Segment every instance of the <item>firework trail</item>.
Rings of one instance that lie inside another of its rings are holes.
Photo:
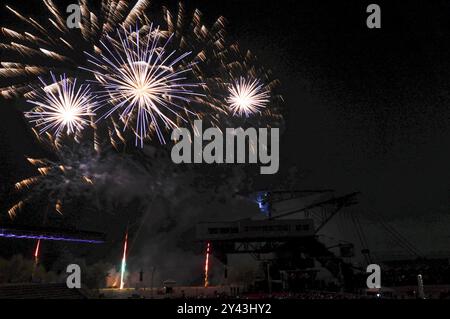
[[[173,35],[163,42],[159,28],[155,29],[150,25],[144,36],[139,28],[127,30],[123,28],[117,30],[117,39],[108,36],[108,44],[101,42],[102,48],[105,53],[99,56],[94,56],[88,53],[88,61],[94,65],[95,69],[86,69],[93,73],[104,90],[100,92],[104,107],[110,107],[103,117],[108,117],[116,111],[120,111],[120,117],[126,128],[130,119],[136,119],[136,145],[139,139],[142,148],[144,139],[148,134],[149,127],[155,131],[161,143],[166,143],[159,124],[160,121],[166,129],[177,127],[176,120],[180,119],[186,122],[182,115],[184,113],[196,114],[188,108],[192,96],[202,95],[192,91],[201,84],[186,82],[188,75],[191,71],[191,67],[185,67],[180,63],[192,53],[186,52],[179,55],[174,51],[166,51]]]
[[[42,240],[38,239],[34,253],[34,262],[31,275],[33,279],[34,275],[35,276],[39,262],[40,246],[41,241]]]
[[[205,269],[204,267],[205,273],[204,286],[205,288],[209,286],[209,266],[210,248],[210,242],[207,243],[206,257],[205,264]]]
[[[39,260],[40,246],[41,241],[40,238],[37,242],[37,243],[34,254],[35,262],[36,266],[37,265]]]
[[[127,230],[125,237],[124,244],[123,255],[121,264],[121,268],[120,285],[120,289],[124,289],[124,278],[126,270],[126,256],[127,252],[128,236],[128,232]]]
[[[72,82],[64,75],[60,76],[59,82],[53,73],[50,74],[54,83],[47,85],[41,78],[41,81],[44,86],[41,90],[45,93],[38,92],[38,100],[28,100],[28,102],[37,106],[31,111],[25,113],[25,116],[39,128],[41,134],[51,129],[58,137],[63,130],[69,135],[82,130],[90,121],[90,117],[96,115],[92,111],[96,106],[95,97],[91,94],[89,86],[81,86],[77,88],[77,78]]]

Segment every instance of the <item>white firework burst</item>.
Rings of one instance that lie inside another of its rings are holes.
[[[228,87],[228,96],[226,100],[230,109],[234,115],[238,114],[240,116],[244,115],[247,117],[261,111],[261,109],[265,108],[270,101],[270,91],[265,89],[260,80],[241,77]]]
[[[77,87],[77,78],[72,81],[64,75],[60,76],[58,81],[55,75],[51,72],[52,83],[48,85],[41,79],[40,80],[44,86],[41,91],[36,91],[36,99],[26,101],[37,106],[32,110],[24,114],[39,130],[41,134],[49,130],[58,135],[64,131],[70,135],[82,130],[87,125],[90,123],[90,117],[95,115],[93,109],[96,107],[95,96],[91,94],[89,85],[81,85]]]
[[[108,37],[108,43],[101,42],[103,53],[98,57],[85,53],[90,57],[89,62],[94,65],[96,69],[85,69],[94,73],[95,77],[104,90],[98,92],[102,102],[100,107],[109,107],[102,117],[107,117],[117,111],[126,128],[130,120],[135,121],[136,146],[140,140],[141,148],[145,138],[150,135],[150,131],[155,131],[160,142],[166,143],[159,123],[166,129],[177,127],[178,120],[186,121],[182,114],[196,114],[188,108],[192,97],[201,95],[193,91],[194,87],[199,87],[201,83],[187,83],[187,75],[191,70],[191,65],[182,62],[191,52],[186,52],[178,56],[175,50],[168,53],[167,48],[172,36],[162,41],[162,33],[150,26],[145,35],[140,35],[141,31],[137,26],[135,31],[127,30],[123,27],[117,30],[118,40]]]

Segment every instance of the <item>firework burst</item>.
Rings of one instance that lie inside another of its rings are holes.
[[[42,91],[42,78],[51,74],[67,74],[66,85],[78,92],[76,83],[69,80],[77,78],[79,82],[93,81],[89,89],[86,85],[79,93],[87,98],[88,92],[83,90],[99,91],[99,103],[89,110],[103,121],[87,120],[94,115],[79,116],[80,120],[43,123],[50,115],[43,115],[44,105],[34,104],[36,108],[28,113],[29,118],[35,111],[37,117],[31,118],[43,134],[35,134],[40,142],[47,140],[54,144],[52,151],[58,159],[53,161],[48,159],[30,160],[39,173],[16,184],[17,190],[25,191],[25,196],[9,210],[11,218],[31,201],[46,201],[54,211],[67,213],[71,198],[75,197],[85,190],[91,193],[93,184],[99,184],[98,171],[102,171],[102,166],[92,162],[112,147],[116,149],[132,140],[141,144],[155,135],[163,142],[163,130],[191,123],[198,118],[211,125],[221,128],[243,126],[277,126],[282,120],[280,105],[281,97],[274,92],[278,82],[268,70],[264,69],[248,51],[241,52],[237,44],[230,44],[225,38],[225,19],[221,16],[210,26],[206,24],[200,11],[187,12],[181,2],[173,12],[167,8],[152,10],[149,0],[102,0],[100,6],[93,5],[94,1],[80,0],[81,18],[80,28],[67,28],[64,8],[55,5],[52,0],[42,0],[42,6],[48,10],[41,20],[27,17],[8,5],[7,10],[20,21],[18,29],[0,28],[0,51],[2,58],[0,65],[0,96],[8,98],[23,98],[46,105],[51,91],[58,98],[57,88],[63,90],[62,81],[53,80],[52,90]],[[258,92],[268,94],[267,101],[251,109],[248,117],[229,106],[230,88],[242,79],[257,79]],[[75,132],[75,139],[59,139],[50,133],[59,129],[60,133]],[[138,160],[149,166],[156,162],[140,156]],[[90,152],[86,152],[78,145],[87,142]],[[149,179],[156,185],[154,177],[162,172],[156,170]],[[129,166],[135,171],[135,159]],[[217,179],[203,179],[205,184]],[[124,133],[124,125],[131,128]],[[110,168],[106,174],[113,176]],[[152,28],[152,23],[161,27]],[[157,190],[166,188],[154,186]],[[144,151],[137,149],[139,155]]]
[[[229,105],[231,111],[235,114],[248,116],[261,111],[259,110],[266,107],[270,100],[270,96],[269,91],[265,89],[262,83],[257,79],[247,79],[242,77],[229,86],[229,95],[226,101]]]
[[[226,19],[220,16],[211,26],[205,24],[202,13],[196,9],[189,13],[181,2],[173,12],[163,5],[162,12],[149,0],[120,1],[116,0],[102,0],[100,7],[87,0],[78,0],[81,10],[80,28],[68,28],[63,8],[57,6],[52,0],[42,0],[42,7],[47,10],[48,19],[28,18],[11,6],[6,7],[7,11],[17,18],[23,27],[16,29],[9,27],[0,28],[0,48],[2,55],[0,70],[0,95],[8,98],[23,97],[34,100],[36,89],[40,84],[38,77],[42,77],[52,71],[81,81],[92,80],[103,83],[104,98],[109,100],[103,109],[107,113],[131,96],[131,98],[116,109],[110,117],[83,130],[83,137],[93,137],[96,148],[100,150],[103,144],[117,148],[131,139],[142,144],[145,138],[151,139],[155,135],[164,143],[163,131],[178,126],[192,126],[193,121],[198,118],[209,124],[220,128],[242,126],[281,126],[282,120],[280,105],[281,97],[274,92],[279,82],[273,79],[271,73],[263,68],[249,51],[241,51],[236,43],[230,43],[226,37]],[[230,87],[242,77],[248,79],[257,79],[265,85],[260,89],[270,94],[269,101],[248,116],[230,107]],[[165,79],[171,73],[185,71],[180,77],[188,76],[188,81],[171,79],[168,84],[171,90],[180,90],[174,98],[166,93],[151,95],[145,84],[151,71],[145,59],[136,54],[138,45],[141,54],[146,50],[146,39],[150,39],[149,50],[154,42],[159,42],[153,53],[154,60],[170,57],[161,70]],[[140,24],[140,30],[126,36],[123,31],[131,28]],[[93,56],[97,58],[106,69],[96,68]],[[106,83],[113,74],[123,76],[114,82]],[[95,67],[95,72],[106,73],[104,78],[86,70]],[[195,90],[199,95],[187,94],[195,89],[189,83],[200,85]],[[114,86],[120,86],[122,90],[110,96]],[[122,31],[122,39],[115,38],[117,30]],[[112,65],[101,59],[107,55]],[[160,25],[159,29],[153,29],[151,24]],[[185,54],[176,64],[170,65]],[[126,124],[132,129],[123,130]],[[140,85],[133,87],[130,81]],[[115,61],[114,56],[123,58]],[[129,74],[128,78],[119,73]],[[178,56],[174,51],[183,53]]]
[[[102,117],[108,117],[117,111],[126,128],[130,120],[136,122],[135,132],[136,136],[136,145],[139,140],[142,148],[145,137],[149,136],[149,131],[155,131],[161,143],[165,143],[160,124],[167,129],[177,127],[176,121],[181,120],[185,121],[183,114],[196,114],[188,108],[192,97],[202,95],[192,91],[201,85],[197,83],[190,83],[187,78],[189,73],[192,73],[189,64],[186,68],[181,62],[192,53],[188,51],[178,56],[176,51],[167,52],[167,47],[173,36],[169,36],[167,40],[162,41],[162,35],[158,28],[154,29],[150,26],[145,35],[141,35],[141,30],[137,27],[134,31],[123,28],[117,30],[117,39],[108,36],[108,42],[101,42],[103,54],[97,57],[87,53],[89,57],[88,61],[93,64],[94,68],[88,70],[92,72],[104,90],[99,92],[103,107],[109,108]]]
[[[148,7],[151,1],[147,0],[122,1],[116,0],[101,0],[101,5],[97,6],[87,0],[79,0],[81,19],[78,29],[68,27],[66,21],[65,10],[61,10],[52,0],[41,0],[43,11],[47,11],[48,19],[42,20],[24,16],[20,11],[8,5],[5,6],[7,12],[11,13],[24,26],[24,30],[14,30],[6,27],[0,28],[1,39],[0,46],[2,53],[2,61],[0,71],[0,78],[7,79],[7,84],[0,83],[0,95],[7,98],[20,97],[24,95],[27,99],[33,94],[34,86],[39,84],[36,76],[43,76],[51,71],[69,74],[78,78],[82,78],[83,74],[78,72],[78,67],[87,64],[83,51],[93,52],[97,51],[101,40],[120,25],[128,28],[144,18],[144,12]]]
[[[56,143],[56,139],[52,139],[50,133],[45,140],[36,131],[39,140],[51,147],[57,158],[53,160],[47,159],[41,159],[27,158],[28,162],[37,169],[38,174],[27,178],[16,183],[15,188],[17,192],[24,192],[25,196],[8,210],[9,216],[12,218],[28,204],[39,204],[44,203],[48,209],[53,210],[59,214],[63,213],[64,204],[71,202],[74,198],[78,197],[89,196],[92,192],[92,187],[94,171],[93,167],[97,165],[98,157],[92,148],[76,143],[76,147],[72,148],[64,145],[60,147]]]
[[[65,131],[68,135],[77,133],[90,123],[90,117],[96,114],[92,111],[96,106],[95,98],[91,93],[88,85],[82,85],[77,88],[77,79],[71,81],[64,75],[60,76],[59,81],[53,73],[51,75],[53,83],[48,85],[41,79],[43,85],[42,92],[37,91],[37,100],[28,100],[28,102],[36,106],[33,110],[25,113],[25,116],[40,129],[40,134],[49,130],[54,132],[58,136]]]

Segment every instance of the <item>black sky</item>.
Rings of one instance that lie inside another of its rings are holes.
[[[286,108],[287,132],[282,136],[281,171],[286,171],[294,165],[304,172],[304,177],[298,185],[307,188],[334,188],[340,191],[361,191],[361,212],[373,210],[392,218],[414,218],[433,213],[447,214],[449,201],[450,159],[450,91],[450,3],[446,1],[308,1],[216,0],[188,0],[188,7],[198,7],[210,21],[223,14],[229,22],[229,35],[254,52],[265,65],[269,66],[281,81]],[[38,151],[32,145],[29,135],[24,134],[20,114],[7,105],[0,107],[0,144],[2,175],[24,174],[23,154]],[[380,4],[382,12],[382,30],[370,30],[365,25],[367,5],[373,2]],[[24,7],[21,2],[28,5],[29,11],[34,11],[30,0],[13,1],[16,7]],[[5,12],[2,8],[1,20],[5,22]]]
[[[371,30],[366,27],[366,6],[373,2],[365,1],[228,1],[222,6],[217,4],[213,12],[222,13],[228,18],[233,35],[246,44],[268,65],[281,80],[287,107],[287,132],[283,137],[282,170],[294,165],[306,172],[301,184],[305,187],[323,187],[346,191],[361,190],[361,212],[376,211],[388,217],[414,218],[433,213],[447,214],[449,197],[450,155],[448,144],[450,140],[449,120],[450,38],[450,3],[443,1],[377,1],[382,11],[382,30]],[[207,1],[197,1],[201,5]]]

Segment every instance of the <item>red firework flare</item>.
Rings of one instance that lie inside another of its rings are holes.
[[[207,246],[206,254],[205,267],[205,275],[204,284],[205,288],[209,286],[208,275],[209,277],[209,264],[210,248],[210,244],[208,241]]]

